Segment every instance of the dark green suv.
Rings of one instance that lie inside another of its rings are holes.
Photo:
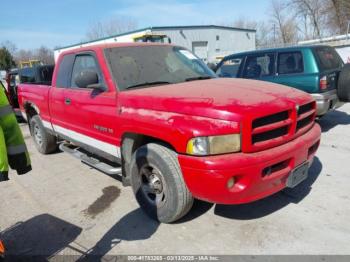
[[[251,51],[252,52],[239,53],[225,57],[217,66],[216,72],[219,77],[247,78],[278,83],[299,89],[311,94],[317,102],[317,114],[320,116],[325,114],[329,110],[340,106],[341,102],[349,102],[350,98],[350,79],[349,81],[350,70],[349,66],[344,67],[344,63],[334,48],[329,46],[317,45],[319,46],[302,46]]]

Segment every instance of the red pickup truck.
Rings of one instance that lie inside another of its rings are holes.
[[[60,149],[77,157],[83,162],[109,174],[122,174],[123,185],[131,185],[140,206],[152,217],[166,223],[172,222],[184,216],[190,209],[195,198],[215,203],[236,204],[251,202],[266,197],[287,187],[294,187],[305,179],[320,141],[320,127],[315,121],[316,105],[311,96],[298,90],[271,83],[240,79],[220,79],[197,57],[182,47],[152,43],[122,43],[94,46],[68,51],[60,55],[54,70],[52,85],[19,85],[19,100],[23,115],[28,121],[32,136],[39,151],[44,154],[53,152],[59,144]]]

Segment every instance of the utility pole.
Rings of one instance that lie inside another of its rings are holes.
[[[273,24],[273,33],[274,43],[274,47],[276,47],[276,24]]]

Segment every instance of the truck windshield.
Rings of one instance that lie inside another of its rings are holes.
[[[207,79],[216,77],[214,73],[197,57],[187,50],[183,48],[171,46],[138,46],[133,47],[118,47],[105,49],[105,55],[112,74],[120,90],[124,90],[132,88],[143,88],[153,86],[159,84],[173,84],[187,81]]]

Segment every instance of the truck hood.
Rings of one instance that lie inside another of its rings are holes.
[[[312,97],[306,93],[289,87],[273,83],[253,80],[225,78],[216,78],[214,79],[195,81],[130,90],[119,93],[120,104],[125,108],[141,109],[170,112],[195,116],[234,121],[240,121],[243,116],[248,116],[253,117],[270,114],[289,109],[294,108],[298,105],[304,104],[312,101]]]

